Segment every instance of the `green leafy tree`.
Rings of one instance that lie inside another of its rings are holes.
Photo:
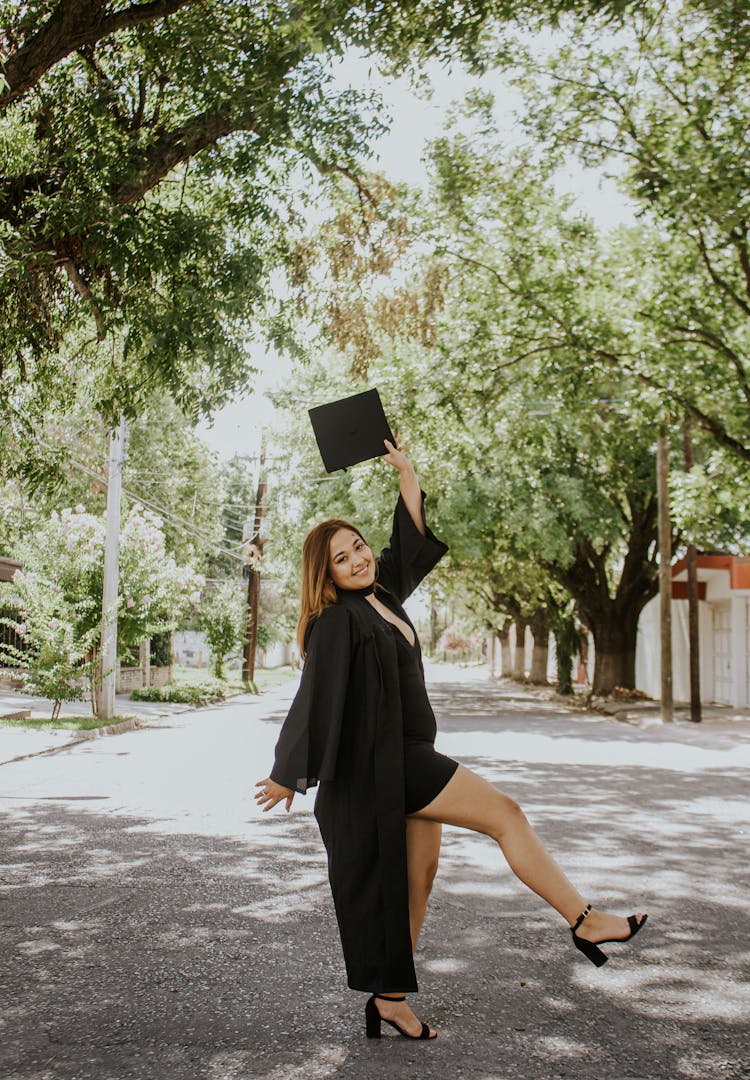
[[[214,673],[216,678],[220,679],[224,678],[224,664],[227,657],[241,645],[244,637],[246,617],[246,608],[240,584],[236,582],[226,582],[210,592],[201,605],[200,626],[214,655]]]
[[[370,94],[335,88],[330,62],[349,46],[380,54],[383,62],[400,71],[429,56],[481,62],[483,31],[489,20],[516,15],[508,0],[474,0],[456,7],[437,0],[414,0],[396,5],[319,0],[304,6],[275,2],[258,7],[234,0],[159,0],[121,4],[112,0],[31,0],[0,3],[3,60],[0,90],[0,239],[0,413],[3,417],[1,455],[21,439],[30,469],[44,466],[33,454],[34,438],[51,400],[73,402],[79,386],[85,385],[94,409],[111,425],[122,409],[136,417],[154,389],[167,389],[179,406],[193,416],[211,411],[249,379],[245,345],[257,319],[268,316],[268,274],[286,255],[286,233],[297,212],[290,204],[290,189],[300,193],[335,173],[356,180],[358,157],[382,126],[378,103]],[[529,3],[528,17],[551,18],[576,2],[551,4]],[[616,11],[618,3],[588,0],[584,9]],[[283,320],[271,318],[269,335],[281,335]]]
[[[400,225],[396,240],[406,252],[397,265],[402,284],[385,288],[377,259],[369,272],[382,290],[371,303],[360,303],[368,273],[358,264],[351,278],[335,284],[339,305],[347,304],[350,320],[365,324],[359,336],[348,330],[340,342],[354,370],[361,370],[360,340],[367,341],[366,370],[397,411],[427,459],[425,476],[439,494],[438,513],[450,534],[470,550],[482,536],[491,542],[476,553],[488,569],[500,553],[553,582],[561,603],[571,594],[598,648],[594,687],[598,693],[635,683],[635,637],[641,609],[657,590],[654,434],[660,406],[654,394],[641,392],[638,380],[610,363],[612,352],[638,351],[645,333],[638,317],[639,292],[624,293],[612,269],[613,247],[586,218],[551,193],[548,172],[523,154],[515,158],[497,142],[486,98],[470,103],[477,129],[472,135],[447,135],[432,146],[432,188],[410,204],[401,199],[401,215],[409,214],[407,243]],[[545,641],[555,608],[542,599],[535,610],[512,612],[515,618],[538,620],[537,639]],[[507,608],[520,583],[507,582],[503,603]],[[355,239],[363,250],[367,236]]]
[[[625,16],[617,36],[604,35],[599,20],[566,19],[562,44],[542,60],[520,44],[513,62],[525,99],[521,119],[537,144],[537,154],[556,164],[572,153],[586,165],[609,169],[640,210],[642,221],[654,224],[628,254],[630,280],[642,298],[639,314],[645,332],[639,349],[611,348],[610,363],[634,374],[642,384],[655,389],[680,424],[685,414],[717,444],[746,462],[750,460],[750,166],[747,150],[750,121],[750,16],[745,4],[702,4],[681,0],[673,4],[646,3],[637,5]],[[645,296],[636,281],[644,273],[652,285]]]

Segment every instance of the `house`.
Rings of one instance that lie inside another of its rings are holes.
[[[739,707],[750,707],[750,557],[721,554],[699,554],[697,557],[701,700]],[[672,566],[672,620],[673,694],[676,701],[689,701],[689,660],[687,574],[686,558]],[[636,686],[655,698],[660,698],[659,596],[644,607],[639,624],[636,660]]]

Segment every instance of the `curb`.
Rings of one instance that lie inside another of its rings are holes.
[[[144,726],[141,722],[141,717],[134,716],[123,720],[115,724],[105,725],[98,728],[79,731],[72,743],[74,743],[106,735],[114,735],[127,732]]]
[[[72,740],[54,747],[17,756],[6,761],[0,762],[1,766],[25,760],[39,756],[49,756],[74,747],[82,742],[106,735],[115,735],[142,728],[141,717],[130,717],[115,724],[105,725],[98,728],[79,731]]]

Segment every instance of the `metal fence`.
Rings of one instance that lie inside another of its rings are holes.
[[[28,651],[28,643],[8,622],[17,622],[18,614],[17,609],[6,607],[0,607],[0,667],[13,668],[18,664],[12,661],[13,651],[24,653]]]

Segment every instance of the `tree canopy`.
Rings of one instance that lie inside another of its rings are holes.
[[[525,97],[522,122],[544,158],[556,162],[573,153],[586,165],[612,170],[651,227],[629,256],[634,278],[645,271],[651,282],[638,311],[644,330],[640,351],[630,355],[615,351],[612,361],[658,391],[666,407],[680,416],[687,414],[719,444],[746,461],[750,460],[750,79],[750,18],[746,4],[732,3],[708,5],[682,0],[674,4],[644,3],[625,18],[614,35],[602,35],[599,25],[578,23],[561,46],[542,59],[520,43],[515,59],[515,80]]]

